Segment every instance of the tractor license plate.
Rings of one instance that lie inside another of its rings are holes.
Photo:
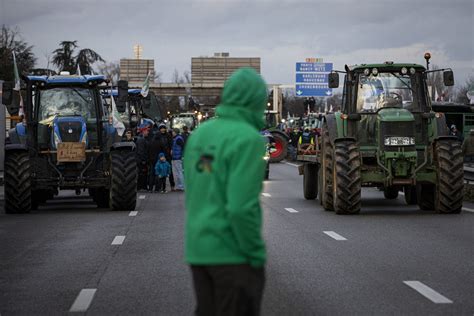
[[[64,142],[58,143],[57,150],[57,162],[81,162],[86,160],[85,143],[79,142]]]

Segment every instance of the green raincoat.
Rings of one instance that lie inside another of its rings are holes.
[[[249,264],[255,267],[261,267],[265,261],[265,246],[262,237],[262,214],[259,200],[265,169],[263,157],[265,153],[265,145],[258,130],[264,126],[263,118],[267,97],[266,83],[252,68],[242,68],[234,73],[225,84],[222,95],[222,101],[216,111],[217,118],[203,124],[191,135],[187,142],[184,157],[186,197],[186,218],[185,259],[189,264],[199,265]]]

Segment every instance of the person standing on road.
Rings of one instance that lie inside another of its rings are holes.
[[[171,169],[171,165],[166,160],[164,153],[160,153],[159,158],[156,164],[154,169],[155,171],[155,177],[157,177],[157,181],[156,185],[155,192],[167,193],[166,188],[166,179],[169,177]]]
[[[263,120],[267,97],[266,84],[259,74],[251,68],[243,68],[236,71],[225,84],[222,95],[222,101],[216,111],[217,118],[203,124],[192,134],[188,140],[184,157],[187,215],[186,219],[185,258],[191,269],[197,302],[196,315],[259,315],[265,280],[264,265],[266,260],[265,245],[262,236],[262,216],[259,198],[265,173],[265,163],[262,158],[265,153],[265,145],[258,131],[265,126]]]
[[[174,174],[176,182],[176,190],[180,191],[184,191],[183,167],[182,161],[184,146],[184,140],[180,133],[180,129],[176,128],[172,130],[173,135],[173,139],[171,155],[172,157],[172,169],[174,170]]]
[[[462,149],[464,157],[464,161],[467,162],[474,162],[474,129],[471,129],[469,134],[464,140],[462,145]]]
[[[186,144],[187,140],[190,135],[188,128],[188,126],[186,125],[184,125],[183,128],[182,136],[184,141],[184,144]]]
[[[137,190],[147,190],[148,184],[147,177],[148,179],[148,162],[147,164],[148,156],[148,137],[150,129],[148,125],[144,124],[139,126],[139,131],[140,135],[137,137],[136,144],[136,152],[138,172],[138,179],[137,183],[138,185]]]
[[[157,152],[155,157],[157,160],[157,154],[161,152],[165,154],[166,160],[170,162],[172,161],[171,153],[172,145],[172,137],[168,131],[166,125],[162,123],[158,127],[159,131],[154,137],[156,141],[157,147]],[[173,173],[173,168],[171,168],[169,179],[170,181],[171,191],[174,191],[175,183]],[[156,161],[155,159],[155,165]]]

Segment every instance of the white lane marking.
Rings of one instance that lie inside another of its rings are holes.
[[[129,216],[136,216],[138,213],[138,211],[131,211],[129,214]]]
[[[112,242],[111,246],[112,245],[122,245],[126,237],[127,236],[116,236]]]
[[[267,197],[271,197],[271,194],[267,193],[262,193],[263,196]]]
[[[140,195],[139,198],[141,200],[145,199],[147,197],[144,195]]]
[[[295,167],[299,167],[299,165],[287,162],[285,162],[285,164]]]
[[[473,212],[474,214],[474,209],[469,208],[465,207],[463,207],[463,210],[469,212]]]
[[[453,302],[444,296],[432,289],[426,285],[418,281],[403,281],[403,284],[404,283],[421,294],[434,303],[439,304],[448,304],[453,303]]]
[[[291,213],[298,213],[298,211],[292,208],[285,208],[285,210]]]
[[[92,301],[97,290],[98,289],[82,289],[71,307],[69,311],[72,312],[86,312],[92,302]]]
[[[323,231],[323,233],[324,233],[332,238],[336,240],[343,241],[343,240],[347,240],[346,238],[340,235],[333,231]]]

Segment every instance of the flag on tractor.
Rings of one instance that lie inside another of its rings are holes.
[[[125,126],[120,117],[120,115],[116,107],[114,97],[111,89],[111,95],[110,93],[111,98],[112,116],[112,123],[114,128],[116,129],[119,136],[123,136],[123,135],[125,131]]]
[[[149,92],[149,80],[151,73],[150,71],[149,71],[146,78],[144,82],[141,91],[141,95],[146,98]]]
[[[13,56],[13,61],[14,71],[15,83],[14,90],[18,93],[14,93],[14,98],[19,98],[19,111],[18,115],[20,116],[24,115],[23,102],[23,100],[21,94],[21,84],[20,79],[16,58],[15,52],[14,51],[12,52]]]

